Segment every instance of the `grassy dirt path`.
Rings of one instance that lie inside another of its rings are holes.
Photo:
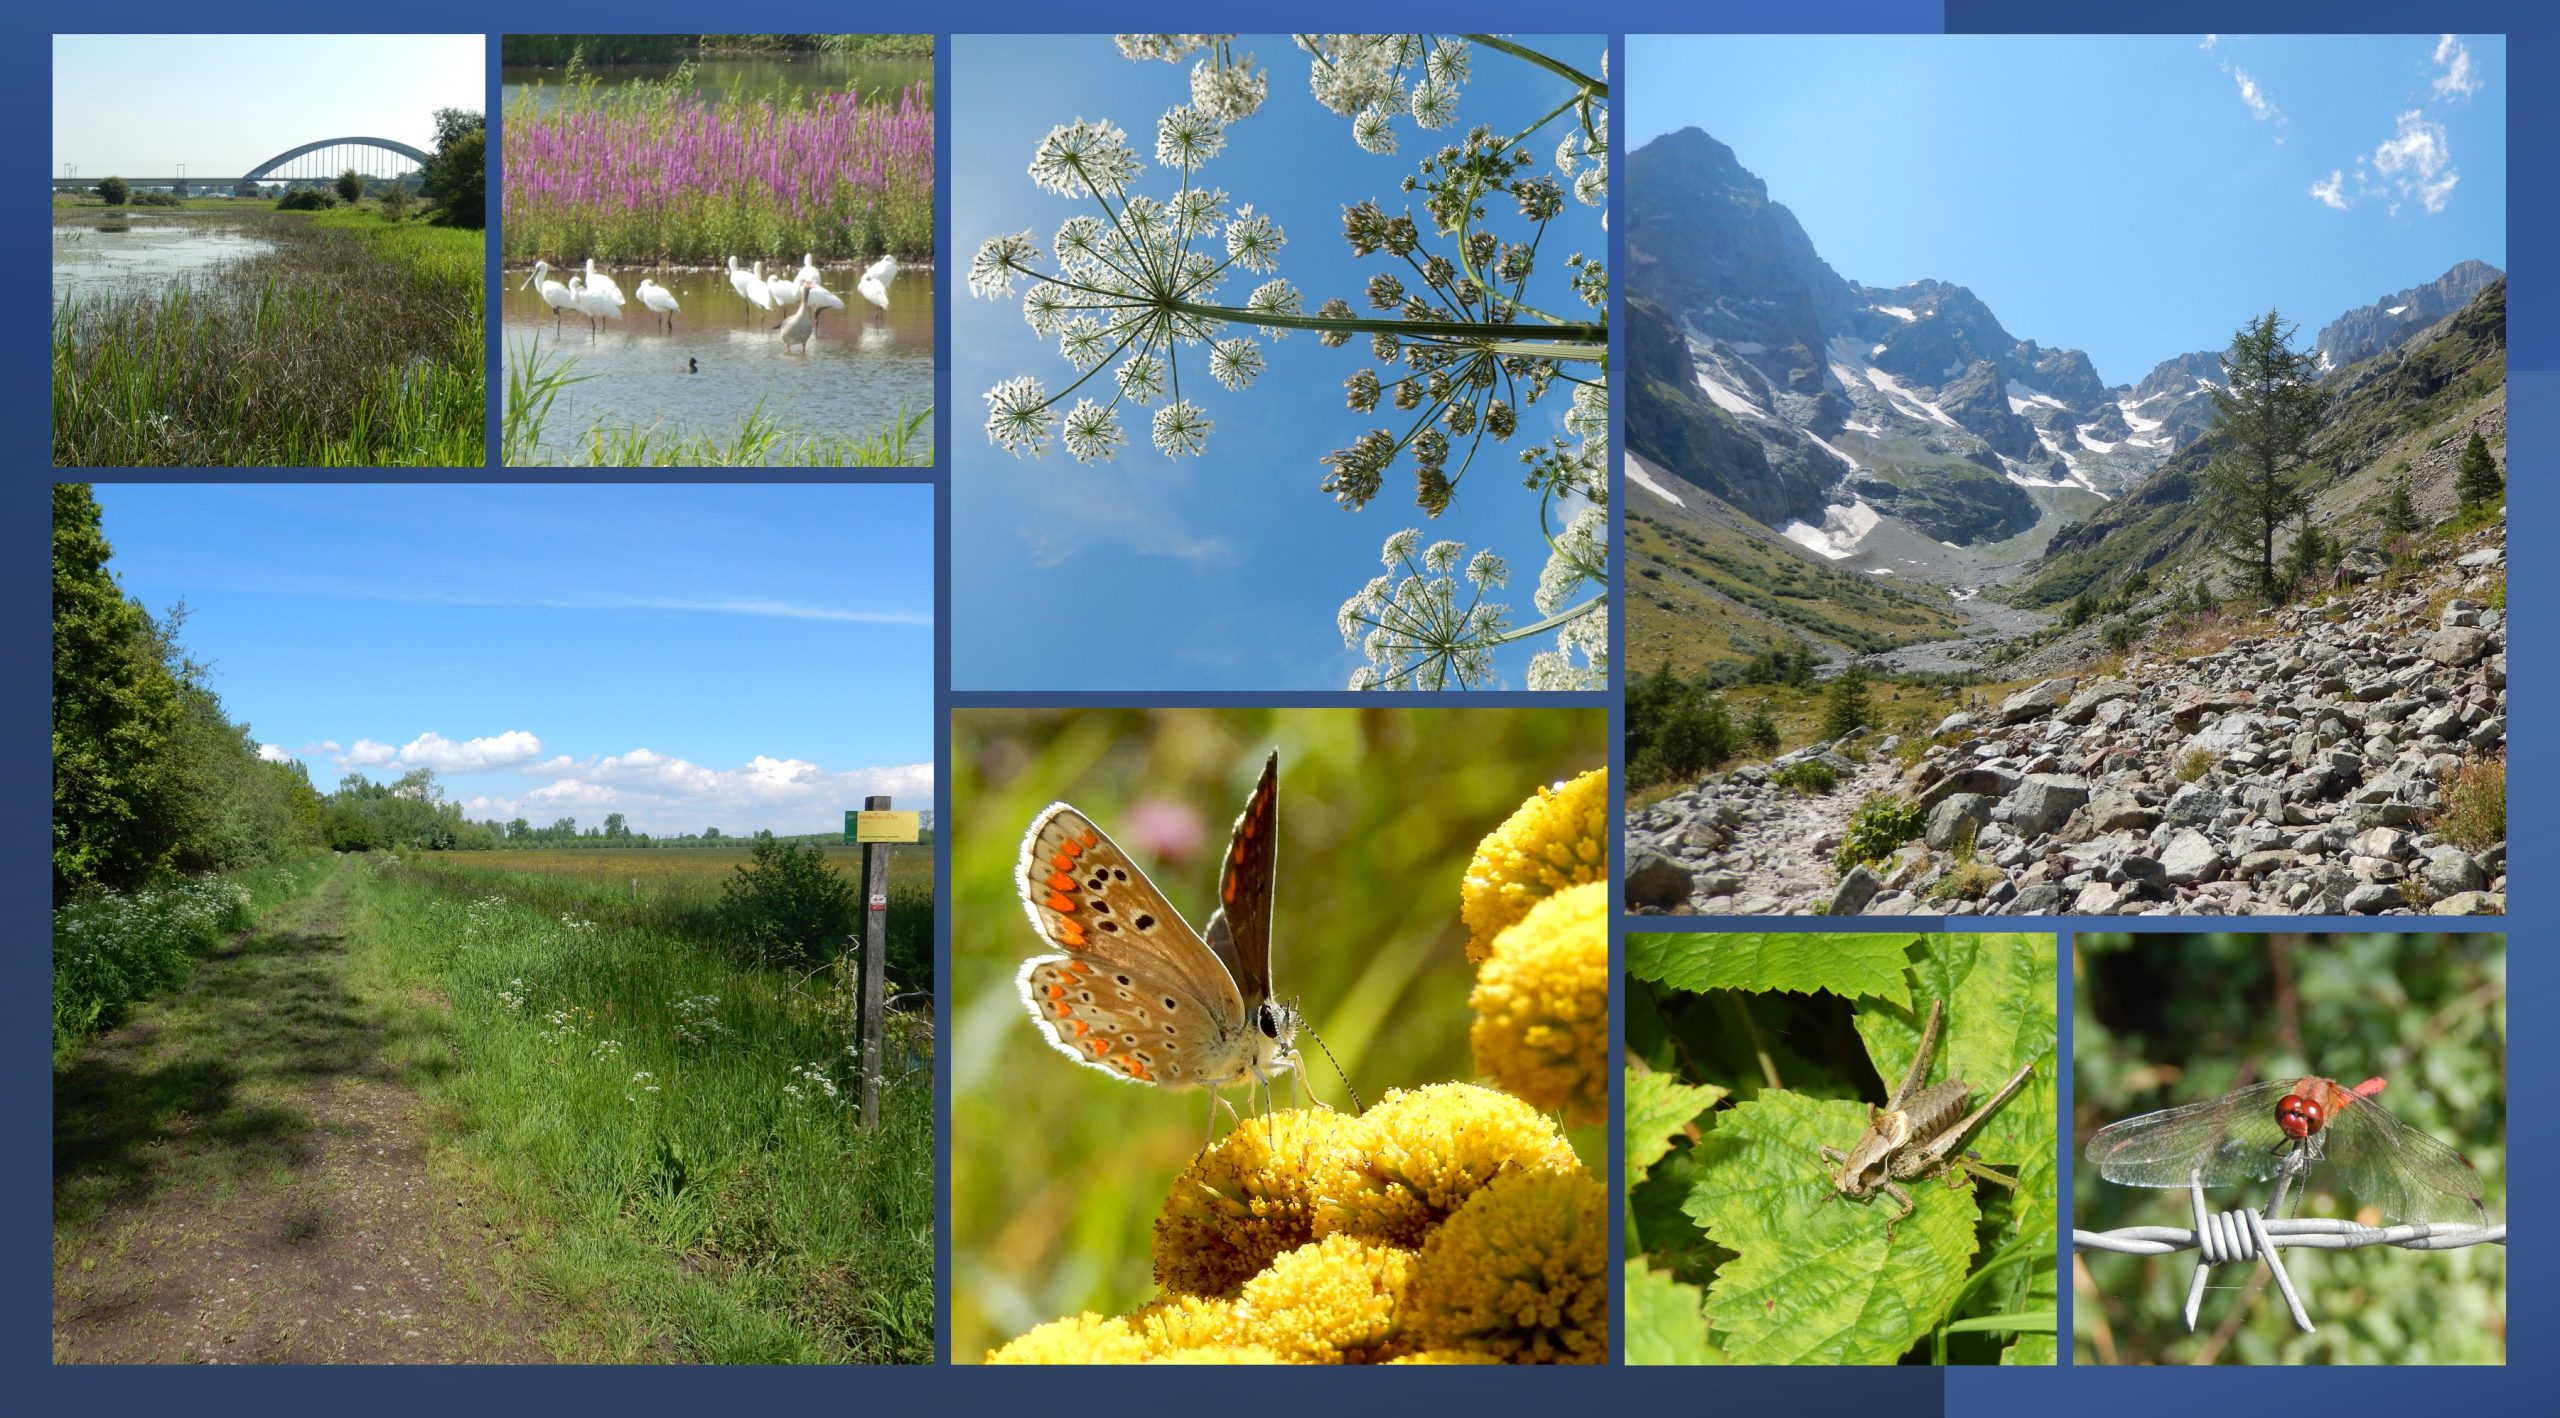
[[[438,1057],[414,1038],[421,1010],[369,997],[350,974],[353,862],[344,863],[320,885],[206,959],[191,982],[86,1048],[55,1076],[54,1358],[61,1362],[539,1362],[555,1317],[500,1279],[506,1240],[431,1175],[414,1061]]]

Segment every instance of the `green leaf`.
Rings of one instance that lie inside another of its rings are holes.
[[[1952,1322],[1943,1327],[1945,1333],[1992,1332],[2036,1332],[2053,1333],[2058,1319],[2053,1310],[1980,1316]]]
[[[1627,1185],[1630,1192],[1644,1180],[1652,1165],[1668,1152],[1673,1140],[1687,1124],[1726,1095],[1728,1090],[1717,1086],[1684,1084],[1665,1073],[1630,1068],[1627,1073],[1624,1097]]]
[[[1819,1147],[1850,1148],[1868,1125],[1869,1109],[1861,1104],[1773,1091],[1715,1115],[1713,1128],[1693,1152],[1699,1178],[1684,1208],[1717,1243],[1737,1253],[1710,1284],[1705,1313],[1728,1360],[1746,1363],[1893,1363],[1944,1318],[1967,1274],[1980,1214],[1970,1193],[1931,1178],[1906,1185],[1916,1209],[1886,1234],[1899,1205],[1882,1192],[1862,1203],[1836,1198]]]
[[[1653,1270],[1641,1260],[1628,1261],[1625,1270],[1625,1363],[1632,1365],[1698,1365],[1724,1362],[1724,1357],[1709,1343],[1707,1322],[1701,1308],[1701,1290]]]
[[[1910,998],[1905,975],[1915,934],[1783,933],[1725,933],[1631,934],[1626,939],[1627,971],[1637,979],[1655,981],[1686,991],[1719,990],[1813,992],[1825,989],[1850,999],[1871,995],[1902,1005]]]
[[[2056,1142],[2058,1048],[2056,1027],[2057,943],[2052,935],[1928,935],[1912,968],[1919,984],[1916,996],[1903,1008],[1861,1007],[1856,1025],[1888,1090],[1899,1083],[1916,1055],[1930,1000],[1944,999],[1947,1011],[1928,1082],[1960,1078],[1973,1086],[1973,1106],[1981,1106],[2023,1064],[2033,1062],[2033,1071],[2021,1088],[1973,1133],[1962,1150],[1978,1152],[1986,1163],[2018,1167],[2044,1161],[2047,1186],[2032,1195],[2039,1208],[2052,1205],[2051,1171]],[[2051,1226],[2051,1214],[2021,1206],[2025,1224]]]
[[[2058,1343],[2056,1335],[2048,1334],[2025,1334],[2003,1350],[2001,1361],[2004,1365],[2029,1365],[2050,1366],[2056,1364]]]

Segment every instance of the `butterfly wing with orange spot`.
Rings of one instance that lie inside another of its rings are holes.
[[[1085,1064],[1128,1079],[1182,1087],[1230,1078],[1242,1053],[1247,1010],[1227,969],[1131,859],[1079,811],[1060,802],[1041,812],[1025,836],[1016,879],[1028,915],[1045,942],[1061,953],[1027,960],[1016,980],[1026,1008],[1053,1047]]]

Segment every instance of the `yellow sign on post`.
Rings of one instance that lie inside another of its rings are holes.
[[[916,811],[860,810],[847,813],[847,840],[857,843],[916,843],[920,838],[920,813]]]

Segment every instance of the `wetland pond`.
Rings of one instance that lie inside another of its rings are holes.
[[[108,295],[153,294],[181,278],[212,271],[227,261],[271,251],[272,243],[243,229],[265,215],[265,204],[243,202],[241,219],[225,211],[177,210],[150,214],[104,211],[55,222],[52,240],[52,299],[57,310],[71,297],[86,300]]]
[[[784,352],[777,327],[789,310],[761,310],[736,294],[724,269],[647,267],[600,268],[621,286],[626,302],[622,319],[596,321],[547,307],[521,267],[508,271],[502,306],[508,365],[521,368],[538,347],[546,372],[573,360],[543,423],[533,458],[517,457],[518,465],[582,464],[590,429],[651,431],[658,437],[730,439],[758,404],[793,437],[873,439],[894,419],[930,410],[935,398],[933,270],[919,265],[900,270],[884,312],[857,294],[861,265],[824,266],[825,286],[845,301],[846,309],[821,311],[806,354]],[[672,292],[681,306],[670,332],[637,297],[644,276]],[[556,270],[551,278],[565,283],[571,271]]]

